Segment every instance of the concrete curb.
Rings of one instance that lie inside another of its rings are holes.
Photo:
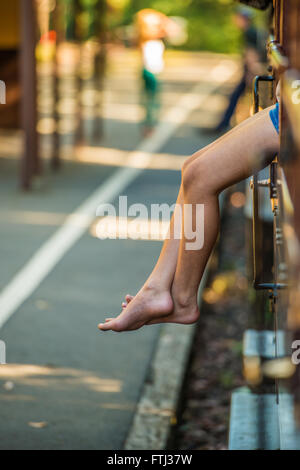
[[[144,385],[131,428],[124,445],[124,450],[163,450],[167,448],[172,428],[177,422],[177,412],[182,389],[196,329],[196,325],[182,325],[166,324],[162,326],[161,333],[156,346],[150,370],[149,376]],[[207,277],[209,270],[209,264],[208,264],[199,289],[199,304],[201,307],[201,301],[202,293],[207,281]],[[222,212],[224,201],[224,192],[220,199],[220,208]]]
[[[144,387],[140,401],[138,405],[131,430],[125,444],[125,450],[160,450],[166,448],[169,438],[172,425],[176,424],[176,414],[180,395],[195,330],[195,325],[189,326],[168,324],[163,326],[153,361],[151,367],[150,376]]]
[[[171,432],[171,428],[177,423],[177,412],[183,384],[196,328],[196,325],[183,325],[167,324],[162,326],[161,332],[154,355],[148,379],[145,383],[132,425],[124,447],[125,450],[162,450],[167,448]],[[205,275],[200,288],[200,294],[206,283],[207,274]]]

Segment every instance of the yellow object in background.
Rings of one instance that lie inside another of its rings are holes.
[[[19,17],[20,13],[19,0],[1,1],[0,14],[0,49],[17,49],[20,44],[20,30]]]

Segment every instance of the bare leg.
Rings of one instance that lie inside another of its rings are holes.
[[[165,241],[156,265],[142,289],[142,291],[151,290],[170,291],[174,278],[177,265],[180,240],[174,237],[174,233],[178,233],[180,226],[178,228],[178,218],[174,215],[170,223],[169,236]],[[206,152],[218,144],[224,139],[231,135],[238,130],[240,130],[249,123],[249,118],[238,125],[216,141],[201,149],[185,161],[182,171],[185,172],[189,165]],[[176,202],[177,206],[181,206],[181,210],[183,207],[184,200],[183,191],[183,185],[181,184],[177,200]],[[125,302],[122,303],[123,310],[135,297],[128,294],[125,298]],[[270,110],[263,110],[260,114],[264,113],[268,114]],[[177,226],[174,225],[175,219],[177,222]],[[110,321],[111,317],[107,320]]]
[[[277,150],[278,144],[278,138],[266,110],[258,115],[247,120],[222,138],[193,156],[183,170],[183,184],[180,191],[178,201],[181,205],[184,198],[184,204],[205,204],[205,245],[202,250],[188,252],[185,248],[186,241],[184,237],[180,242],[179,258],[177,263],[178,240],[172,239],[165,243],[160,259],[155,269],[143,288],[117,319],[111,320],[104,324],[99,325],[99,329],[120,331],[139,328],[146,323],[168,321],[184,323],[190,323],[196,320],[199,314],[196,301],[198,286],[208,258],[214,245],[218,230],[218,194],[224,188],[248,176],[252,172],[254,163],[253,157],[258,151]],[[157,293],[151,286],[157,275],[157,282],[164,290]],[[147,301],[147,290],[149,294]]]
[[[193,221],[195,218],[196,204],[204,204],[205,214],[204,235],[205,241],[202,250],[187,250],[186,245],[191,242],[183,234],[180,245],[178,261],[172,289],[172,296],[174,303],[174,310],[171,316],[167,317],[167,322],[192,323],[198,319],[199,313],[197,302],[197,295],[200,282],[207,262],[211,253],[217,237],[219,228],[219,212],[218,197],[220,192],[227,187],[249,176],[255,167],[261,167],[270,162],[264,161],[266,154],[271,155],[271,160],[279,148],[279,139],[268,115],[265,113],[254,116],[243,130],[238,129],[234,132],[228,138],[206,152],[202,157],[190,165],[183,176],[184,198],[184,204],[190,204],[193,208]],[[192,220],[184,220],[184,224],[191,224]],[[161,319],[162,323],[166,319]]]
[[[150,319],[163,317],[171,314],[173,310],[173,302],[171,294],[171,288],[176,270],[180,241],[175,235],[181,232],[181,217],[177,215],[178,208],[182,206],[184,201],[183,194],[183,188],[181,184],[176,205],[176,209],[170,223],[169,232],[168,236],[164,243],[158,260],[155,267],[146,282],[136,296],[126,295],[125,300],[122,304],[123,309],[127,308],[129,303],[134,300],[133,306],[138,316],[140,316],[140,311],[146,312]],[[185,168],[198,157],[205,150],[201,150],[185,161],[184,168]],[[107,318],[106,322],[112,321],[112,318]]]
[[[174,233],[180,232],[181,220],[178,228],[178,222],[179,218],[176,213],[172,218],[169,231],[169,236],[165,241],[160,255],[156,265],[146,282],[139,293],[139,301],[143,300],[152,302],[155,297],[164,298],[162,315],[168,315],[171,307],[170,294],[171,288],[174,278],[177,265],[180,240],[174,237]],[[189,165],[222,140],[230,135],[238,129],[241,130],[244,126],[248,124],[248,119],[241,123],[233,130],[229,131],[226,135],[221,137],[215,142],[198,151],[186,160],[183,167],[183,173],[187,169]],[[184,200],[182,183],[180,189],[176,204],[181,207],[182,211]],[[128,305],[135,297],[127,293],[125,300],[122,304],[122,309],[126,309]],[[107,322],[112,320],[112,318],[106,318]],[[268,113],[266,110],[261,113]],[[175,219],[177,222],[177,227],[175,224]],[[158,305],[154,306],[157,310]]]
[[[177,215],[177,211],[183,207],[184,200],[183,193],[183,185],[181,184],[176,204],[176,209],[170,223],[169,234],[163,245],[160,255],[155,267],[146,282],[136,296],[126,295],[125,300],[122,304],[123,311],[128,307],[130,302],[134,301],[130,308],[134,308],[137,318],[146,315],[149,317],[149,321],[160,319],[171,314],[173,311],[174,306],[171,293],[171,288],[175,275],[178,257],[180,243],[180,239],[174,235],[180,233],[182,224],[181,217]],[[183,171],[206,150],[215,143],[213,143],[205,148],[200,150],[186,160],[183,167]],[[105,331],[106,327],[100,324],[99,328]],[[114,318],[107,318],[106,323],[111,322]],[[142,326],[146,323],[143,320],[142,324],[137,327]]]

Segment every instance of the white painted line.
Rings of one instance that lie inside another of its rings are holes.
[[[153,153],[159,151],[162,147],[185,121],[191,112],[196,109],[213,93],[223,84],[230,79],[237,69],[231,66],[231,73],[225,74],[225,78],[217,83],[212,85],[207,95],[201,93],[202,84],[192,88],[191,92],[184,94],[175,106],[166,112],[161,122],[151,137],[144,140],[135,151],[129,153],[127,158],[128,168],[119,169],[104,183],[73,213],[69,216],[61,227],[56,232],[35,254],[0,294],[0,329],[15,312],[30,296],[70,249],[79,240],[89,227],[95,218],[97,207],[101,204],[110,202],[120,195],[151,163]],[[212,77],[215,72],[212,68]]]

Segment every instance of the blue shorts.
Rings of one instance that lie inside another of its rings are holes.
[[[272,122],[278,134],[279,132],[279,103],[276,103],[276,107],[270,110],[269,114]]]

